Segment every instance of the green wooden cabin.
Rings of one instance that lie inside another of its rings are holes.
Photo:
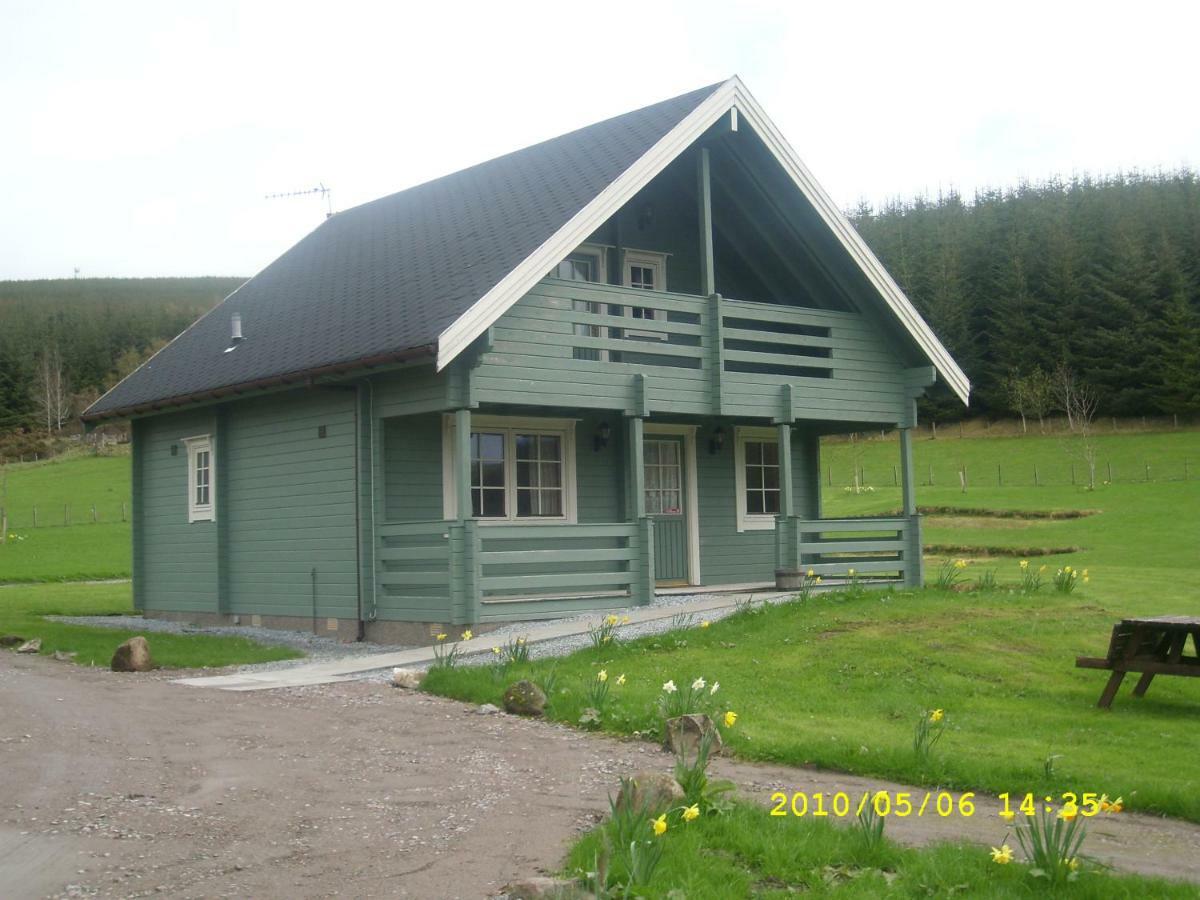
[[[738,79],[732,78],[332,216],[95,404],[86,419],[128,418],[133,430],[134,602],[146,615],[273,624],[383,640],[417,640],[434,628],[537,619],[649,603],[656,591],[760,588],[797,566],[836,578],[851,568],[881,582],[921,583],[921,545],[909,438],[917,397],[939,377],[966,402],[967,378]],[[898,427],[905,508],[898,518],[823,519],[818,444],[822,434]]]

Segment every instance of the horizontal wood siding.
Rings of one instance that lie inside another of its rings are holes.
[[[386,419],[383,428],[385,519],[390,522],[430,521],[443,518],[442,421],[440,412]]]
[[[697,448],[697,460],[700,520],[700,560],[702,585],[712,585],[773,582],[776,565],[776,539],[774,530],[737,531],[737,521],[734,442],[731,430],[723,446],[716,454],[709,453],[703,443]],[[792,440],[793,476],[793,495],[797,510],[811,509],[816,501],[814,495],[819,492],[812,448],[817,438],[801,434]]]
[[[449,395],[450,388],[448,375],[438,375],[431,364],[406,368],[372,377],[374,395],[373,402],[376,417],[387,417],[418,414],[450,408]]]
[[[288,396],[233,404],[229,409],[227,447],[226,478],[228,545],[229,612],[247,614],[355,618],[358,604],[355,457],[355,393],[351,391],[314,390]],[[317,569],[316,609],[314,614],[311,571]],[[326,437],[318,436],[323,425]]]
[[[180,612],[197,611],[218,613],[217,525],[213,522],[188,523],[188,456],[182,437],[216,433],[213,409],[151,417],[137,421],[135,432],[141,474],[139,491],[133,498],[136,522],[134,554],[139,563],[140,584],[134,589],[146,610]],[[225,512],[218,506],[217,516]]]
[[[645,377],[645,405],[652,412],[701,415],[720,414],[765,418],[786,416],[804,420],[894,423],[904,420],[911,391],[901,359],[888,342],[894,339],[870,319],[855,313],[721,299],[718,307],[706,298],[546,278],[503,315],[493,327],[490,348],[471,375],[471,395],[475,401],[637,411],[641,400],[634,382],[637,375]],[[653,320],[631,318],[634,307],[653,310]]]

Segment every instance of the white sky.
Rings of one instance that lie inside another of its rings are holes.
[[[230,2],[68,2],[0,0],[0,278],[95,276],[253,274],[320,222],[325,208],[317,197],[265,201],[264,194],[328,184],[338,210],[569,130],[738,73],[840,205],[956,188],[1011,185],[1022,178],[1200,164],[1196,53],[1200,3],[1017,2],[887,3],[725,2],[486,3]]]

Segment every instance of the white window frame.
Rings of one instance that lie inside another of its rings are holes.
[[[481,517],[475,520],[482,525],[507,525],[576,524],[578,513],[576,469],[576,419],[471,415],[471,431],[502,432],[505,436],[505,517]],[[517,433],[554,435],[560,437],[563,457],[563,515],[556,517],[518,517],[515,512],[517,499],[515,437]],[[454,463],[455,431],[455,417],[451,414],[443,415],[442,451],[443,471],[443,513],[446,520],[457,520],[456,467]]]
[[[659,252],[636,250],[625,250],[622,259],[622,285],[633,289],[631,267],[651,268],[654,272],[654,287],[651,292],[667,292],[667,254]],[[664,342],[668,340],[668,335],[661,331],[648,331],[635,328],[624,328],[625,337]],[[660,311],[641,307],[631,303],[629,307],[629,316],[631,320],[661,322],[658,318]],[[635,316],[634,310],[639,308],[652,314],[650,319]]]
[[[597,258],[598,278],[593,281],[582,283],[599,284],[608,284],[608,248],[604,245],[585,243],[577,248],[566,256],[563,261],[574,256],[588,256]],[[557,277],[558,263],[550,273],[550,277]]]
[[[181,438],[186,450],[188,503],[188,523],[216,521],[216,489],[217,479],[215,445],[215,438],[208,434]],[[208,504],[200,504],[196,502],[197,475],[197,459],[201,452],[208,452]]]
[[[776,514],[751,514],[747,512],[746,495],[746,457],[745,448],[747,442],[779,443],[777,430],[769,427],[759,427],[737,426],[735,430],[734,449],[737,531],[774,530],[776,526]],[[786,463],[780,458],[782,492],[782,466]],[[781,509],[783,499],[781,492]]]

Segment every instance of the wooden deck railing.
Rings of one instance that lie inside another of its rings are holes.
[[[856,576],[917,586],[921,576],[920,553],[921,544],[919,517],[876,518],[806,519],[799,517],[778,517],[777,522],[777,566],[783,569],[811,570],[824,578],[846,577],[852,569]]]

